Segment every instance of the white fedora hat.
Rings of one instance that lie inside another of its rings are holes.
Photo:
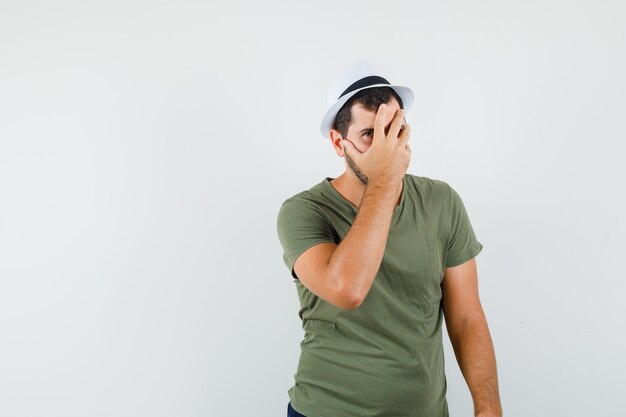
[[[402,100],[402,106],[406,113],[413,106],[414,96],[412,90],[405,86],[393,85],[379,74],[380,73],[365,59],[361,59],[350,66],[336,79],[329,89],[328,94],[328,109],[322,120],[320,128],[324,138],[328,139],[335,120],[336,115],[343,105],[356,93],[364,89],[383,86],[393,88]]]

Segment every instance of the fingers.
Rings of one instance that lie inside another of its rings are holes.
[[[385,129],[386,121],[387,105],[384,103],[379,106],[375,119],[374,128],[373,142],[385,139]]]
[[[404,113],[404,109],[398,109],[398,110],[395,114],[393,119],[389,130],[388,135],[391,138],[397,138],[400,131],[401,126],[405,123]]]
[[[401,145],[408,146],[408,140],[410,135],[410,131],[411,129],[409,124],[405,122],[403,128],[400,132],[398,139]]]

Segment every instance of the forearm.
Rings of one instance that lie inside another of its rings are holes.
[[[392,186],[369,183],[365,190],[355,219],[351,227],[334,252],[329,262],[329,270],[340,279],[343,293],[350,295],[359,305],[366,296],[379,269],[385,249],[393,212],[397,197],[397,190]]]
[[[473,399],[475,415],[493,416],[497,417],[502,416],[502,409],[500,401],[495,354],[492,341],[486,320],[482,318],[469,321],[449,332],[456,357],[463,375],[467,383]]]

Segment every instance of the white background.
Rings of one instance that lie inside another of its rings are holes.
[[[277,210],[284,199],[344,170],[344,163],[318,131],[329,85],[341,70],[360,58],[368,58],[390,81],[412,87],[417,100],[406,118],[411,125],[412,158],[409,173],[448,181],[461,195],[484,251],[478,256],[480,295],[494,341],[505,416],[614,416],[625,410],[625,243],[624,152],[626,104],[626,5],[620,1],[426,1],[204,2],[127,1],[0,1],[0,416],[284,416],[302,339],[295,286],[283,261],[275,227]],[[444,332],[450,410],[453,417],[472,416],[472,400]]]

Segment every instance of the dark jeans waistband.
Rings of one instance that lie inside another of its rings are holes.
[[[287,417],[307,417],[302,414],[299,413],[292,407],[290,401],[288,404],[288,413]]]

